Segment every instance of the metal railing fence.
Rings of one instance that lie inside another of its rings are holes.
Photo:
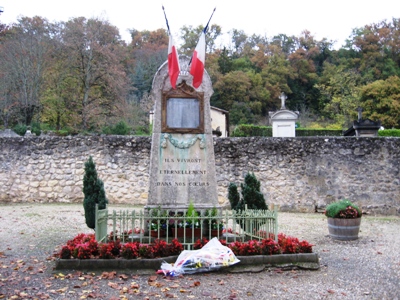
[[[278,227],[277,210],[245,210],[241,211],[227,210],[199,210],[189,215],[187,210],[165,210],[157,208],[153,209],[130,210],[123,210],[108,212],[108,208],[101,210],[96,206],[96,219],[95,234],[97,242],[105,242],[118,239],[123,243],[137,241],[141,243],[150,243],[156,239],[163,239],[167,241],[177,238],[182,245],[187,249],[192,249],[195,242],[199,239],[205,238],[209,240],[214,237],[225,240],[228,242],[255,239],[259,240],[267,238],[278,239]]]

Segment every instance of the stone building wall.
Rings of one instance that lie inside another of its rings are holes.
[[[230,206],[227,197],[227,188],[230,182],[241,183],[247,172],[253,172],[261,182],[261,188],[268,204],[279,205],[281,211],[313,211],[324,208],[326,204],[345,197],[359,205],[366,211],[383,214],[400,215],[400,138],[317,137],[307,138],[271,138],[251,137],[249,138],[215,138],[214,143],[219,203],[224,206]],[[83,202],[82,183],[85,163],[90,155],[94,158],[99,176],[104,182],[107,196],[111,203],[128,203],[134,205],[146,204],[148,194],[149,168],[151,141],[150,137],[122,136],[78,136],[74,137],[4,137],[0,138],[0,202]]]

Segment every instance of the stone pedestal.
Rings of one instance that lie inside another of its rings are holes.
[[[295,123],[298,118],[298,114],[299,113],[284,109],[274,112],[270,112],[269,115],[270,119],[270,123],[272,124],[273,133],[273,137],[295,137],[296,135],[295,127],[296,125]]]
[[[165,209],[186,209],[191,201],[196,209],[211,208],[218,205],[215,170],[215,162],[210,113],[210,98],[213,92],[210,76],[204,71],[203,81],[197,90],[191,86],[192,77],[187,70],[189,58],[181,56],[180,60],[181,72],[179,76],[176,89],[172,89],[168,75],[168,64],[164,63],[155,75],[153,82],[152,96],[155,101],[155,105],[152,140],[150,171],[149,196],[147,207],[161,207]]]

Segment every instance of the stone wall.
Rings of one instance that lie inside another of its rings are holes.
[[[221,205],[228,206],[227,189],[230,182],[241,183],[247,172],[253,172],[261,182],[261,187],[268,204],[280,205],[280,211],[313,211],[324,208],[327,203],[346,197],[362,207],[365,212],[400,215],[400,138],[366,138],[344,137],[304,138],[252,138],[218,138],[214,140],[218,194]],[[104,182],[107,196],[112,203],[146,204],[148,194],[149,164],[151,141],[150,137],[122,136],[79,136],[75,137],[64,137],[0,138],[0,202],[83,202],[82,183],[85,162],[91,154],[94,159],[99,176]]]

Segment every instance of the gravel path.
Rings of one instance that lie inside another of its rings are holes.
[[[320,255],[321,268],[317,271],[297,270],[285,271],[275,268],[256,273],[246,273],[234,274],[221,272],[204,274],[185,275],[179,278],[166,278],[160,275],[144,275],[140,276],[118,272],[101,272],[53,271],[54,260],[52,256],[59,247],[78,233],[91,233],[85,224],[83,206],[76,204],[9,204],[0,206],[0,299],[163,299],[167,298],[186,299],[360,299],[400,299],[400,217],[364,216],[361,225],[360,239],[346,242],[332,240],[328,236],[326,217],[321,214],[305,214],[279,213],[279,232],[305,240],[315,245],[312,249]],[[110,205],[111,209],[130,208]]]

